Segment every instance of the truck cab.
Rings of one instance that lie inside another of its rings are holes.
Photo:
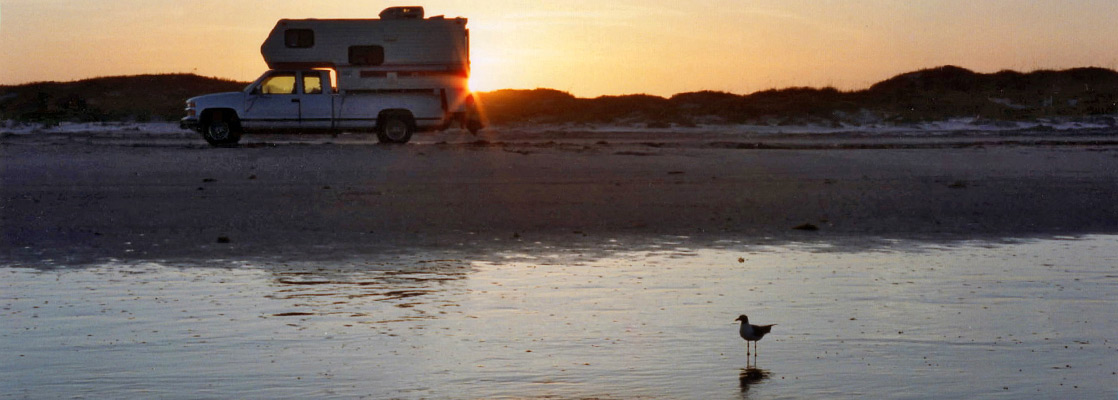
[[[219,145],[236,143],[243,132],[287,130],[333,130],[333,91],[328,70],[269,70],[240,92],[221,93],[201,96],[187,100],[187,115],[180,124],[187,128],[198,130],[209,143]]]
[[[333,91],[329,71],[319,70],[286,71],[280,70],[273,70],[267,72],[246,88],[244,107],[244,112],[240,119],[242,125],[254,130],[271,129],[299,129],[308,130],[333,129]]]

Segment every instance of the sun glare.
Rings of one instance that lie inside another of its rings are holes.
[[[476,64],[471,69],[471,73],[468,81],[469,89],[474,92],[483,91],[491,91],[503,88],[503,85],[490,73],[485,70],[476,68]]]

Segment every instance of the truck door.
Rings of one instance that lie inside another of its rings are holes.
[[[241,119],[242,124],[253,128],[276,129],[282,129],[299,128],[299,117],[300,101],[296,94],[297,74],[293,72],[274,71],[260,81],[259,85],[251,90],[249,96],[246,97],[245,114]]]
[[[300,93],[297,97],[299,101],[300,128],[308,129],[328,129],[333,128],[333,90],[330,84],[329,71],[317,70],[300,72],[301,80]]]

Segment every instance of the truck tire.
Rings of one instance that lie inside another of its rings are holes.
[[[477,135],[478,131],[486,125],[483,122],[477,106],[476,98],[471,94],[466,101],[466,105],[467,111],[464,118],[464,127],[473,135]]]
[[[211,145],[217,147],[231,146],[240,141],[241,134],[236,123],[235,116],[225,116],[226,113],[221,111],[214,111],[208,117],[203,119],[202,128],[202,133],[205,140]]]
[[[468,118],[466,124],[466,128],[470,134],[477,136],[478,131],[484,127],[484,124],[479,120],[473,117]]]
[[[403,144],[409,141],[415,130],[415,126],[410,116],[400,113],[387,113],[381,116],[376,133],[379,142],[385,144]]]

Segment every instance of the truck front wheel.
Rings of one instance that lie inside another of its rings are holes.
[[[382,116],[377,132],[378,142],[388,144],[398,144],[407,143],[410,139],[414,132],[415,128],[414,124],[408,116],[397,113],[390,113]]]
[[[226,116],[222,111],[215,111],[206,118],[204,118],[202,126],[202,133],[205,140],[213,146],[227,146],[235,144],[240,140],[241,135],[238,129],[233,116]]]

